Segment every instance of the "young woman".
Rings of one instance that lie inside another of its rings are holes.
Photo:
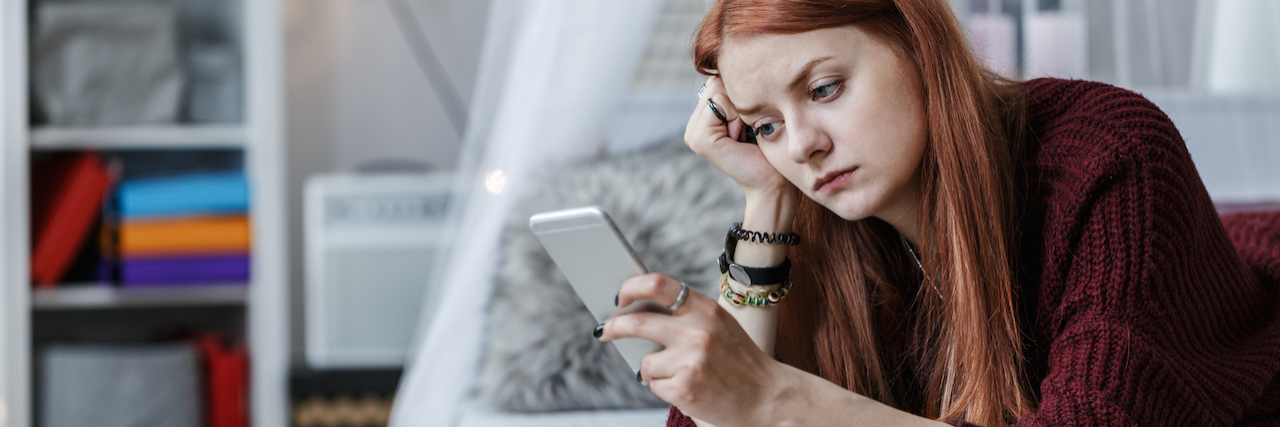
[[[719,300],[700,295],[657,273],[624,282],[618,304],[651,298],[673,306],[672,314],[633,314],[612,319],[596,330],[602,340],[641,336],[667,348],[646,358],[638,378],[673,406],[669,425],[987,425],[1269,425],[1280,421],[1280,325],[1275,288],[1280,279],[1280,214],[1269,213],[1219,217],[1172,122],[1138,94],[1097,83],[1043,79],[1023,83],[1004,80],[980,66],[944,0],[720,0],[712,7],[696,38],[695,65],[710,77],[685,132],[689,147],[737,181],[747,196],[744,220],[727,238]]]

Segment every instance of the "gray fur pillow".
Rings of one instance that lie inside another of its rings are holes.
[[[530,230],[527,219],[538,212],[597,204],[608,212],[649,270],[666,274],[712,296],[719,274],[714,262],[722,248],[723,236],[732,222],[740,220],[745,203],[737,185],[682,144],[675,139],[648,149],[549,177],[516,208],[505,227],[495,290],[488,314],[487,350],[479,381],[479,393],[498,408],[510,411],[547,411],[585,409],[658,407],[666,405],[637,382],[624,360],[590,335],[596,323]]]

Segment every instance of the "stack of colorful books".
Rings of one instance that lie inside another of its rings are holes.
[[[116,252],[118,259],[118,281],[122,287],[142,287],[218,283],[245,283],[249,280],[251,232],[248,215],[249,195],[247,180],[242,172],[195,174],[171,177],[128,180],[121,183],[117,190],[115,207],[119,222]]]

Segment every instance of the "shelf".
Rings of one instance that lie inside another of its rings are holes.
[[[291,351],[288,212],[289,192],[286,170],[285,34],[281,0],[219,0],[179,4],[176,59],[185,67],[193,44],[224,43],[235,53],[231,65],[239,82],[234,89],[243,120],[221,123],[130,123],[118,125],[86,126],[31,122],[43,114],[32,110],[35,85],[36,12],[46,0],[0,1],[0,86],[0,201],[0,314],[0,426],[27,427],[39,424],[39,413],[68,409],[51,407],[40,398],[41,344],[50,343],[136,342],[206,330],[244,335],[253,365],[245,384],[252,399],[245,402],[253,425],[264,427],[288,426],[288,369]],[[64,152],[97,151],[120,179],[225,169],[224,164],[243,171],[252,191],[249,212],[254,221],[252,278],[198,286],[173,286],[162,289],[121,289],[87,278],[82,283],[65,283],[47,290],[32,286],[30,227],[33,195],[32,168]],[[94,24],[87,21],[67,27],[64,37]],[[156,87],[130,87],[130,94],[149,92]],[[66,102],[97,102],[79,94]],[[190,103],[180,99],[180,108],[190,110]]]
[[[158,125],[152,126],[110,127],[98,128],[68,128],[42,127],[33,129],[31,133],[31,148],[36,149],[128,149],[145,148],[150,149],[241,148],[245,145],[246,137],[245,127],[238,125]]]
[[[32,307],[37,310],[60,310],[174,307],[243,305],[247,298],[248,288],[247,284],[186,285],[164,288],[134,289],[122,289],[105,284],[94,283],[90,284],[66,284],[54,289],[36,289],[32,291]]]

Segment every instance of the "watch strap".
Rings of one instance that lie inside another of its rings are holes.
[[[781,284],[789,280],[791,264],[788,258],[784,258],[782,264],[771,267],[748,267],[733,263],[727,251],[722,253],[718,260],[721,274],[728,273],[733,280],[748,286],[764,286]]]

